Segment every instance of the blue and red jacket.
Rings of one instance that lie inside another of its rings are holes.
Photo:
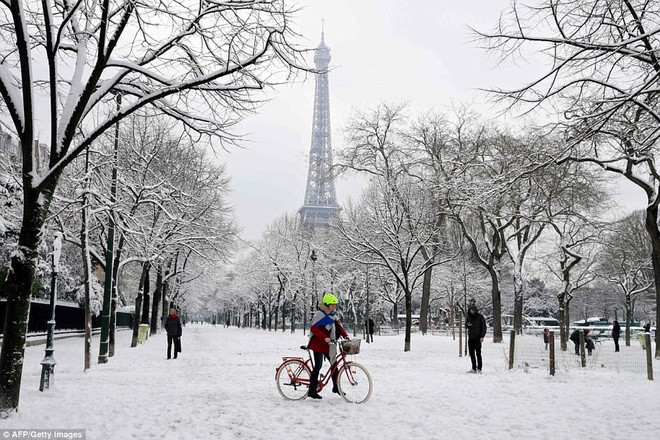
[[[348,335],[340,321],[334,312],[326,313],[322,310],[318,309],[312,319],[312,322],[310,330],[310,340],[308,346],[308,348],[314,351],[327,354],[329,353],[329,344],[325,342],[326,337],[332,340],[338,339],[336,332],[338,329],[340,335],[348,339]]]

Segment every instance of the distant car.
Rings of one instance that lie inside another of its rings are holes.
[[[524,317],[523,320],[524,326],[532,328],[545,328],[560,327],[560,322],[556,318],[550,317]]]
[[[586,319],[575,321],[572,324],[575,326],[585,326],[589,327],[598,326],[607,326],[611,325],[606,318],[602,317],[591,317]]]

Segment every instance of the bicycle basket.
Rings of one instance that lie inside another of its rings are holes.
[[[350,355],[354,355],[359,353],[360,349],[360,344],[361,340],[359,339],[352,339],[354,340],[349,340],[341,342],[341,349],[344,354]]]

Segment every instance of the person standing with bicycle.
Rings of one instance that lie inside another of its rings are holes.
[[[472,367],[469,373],[482,373],[482,357],[481,352],[482,344],[486,335],[487,329],[485,318],[478,311],[477,307],[474,305],[469,305],[465,326],[468,333],[468,346]]]
[[[349,337],[335,313],[338,300],[336,296],[331,294],[325,294],[315,314],[312,319],[312,323],[310,329],[310,339],[307,347],[313,352],[314,367],[311,373],[308,397],[315,399],[320,399],[322,398],[317,391],[319,375],[322,367],[324,356],[329,362],[334,363],[336,358],[336,345],[330,343],[337,340],[338,334],[344,338],[349,339]],[[332,376],[333,386],[333,393],[339,393],[337,385],[337,371]]]

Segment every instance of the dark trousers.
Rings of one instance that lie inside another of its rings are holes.
[[[619,338],[617,337],[618,338],[614,338],[615,350],[615,352],[619,352],[620,351],[619,348]]]
[[[323,358],[325,357],[329,362],[330,360],[329,354],[320,352],[312,351],[314,364],[314,367],[311,373],[309,390],[308,394],[312,394],[312,395],[317,393],[319,375],[323,364]],[[337,383],[338,371],[335,371],[332,376],[333,386],[333,390],[337,390]]]
[[[172,343],[174,343],[174,357],[176,360],[178,354],[181,350],[180,337],[176,336],[168,335],[167,338],[168,338],[167,357],[169,360],[171,357],[171,353]]]
[[[372,342],[373,342],[373,333],[367,333],[366,336],[366,341],[367,343]]]
[[[482,344],[480,338],[468,338],[468,345],[469,353],[473,370],[482,370],[482,357],[481,352]]]

